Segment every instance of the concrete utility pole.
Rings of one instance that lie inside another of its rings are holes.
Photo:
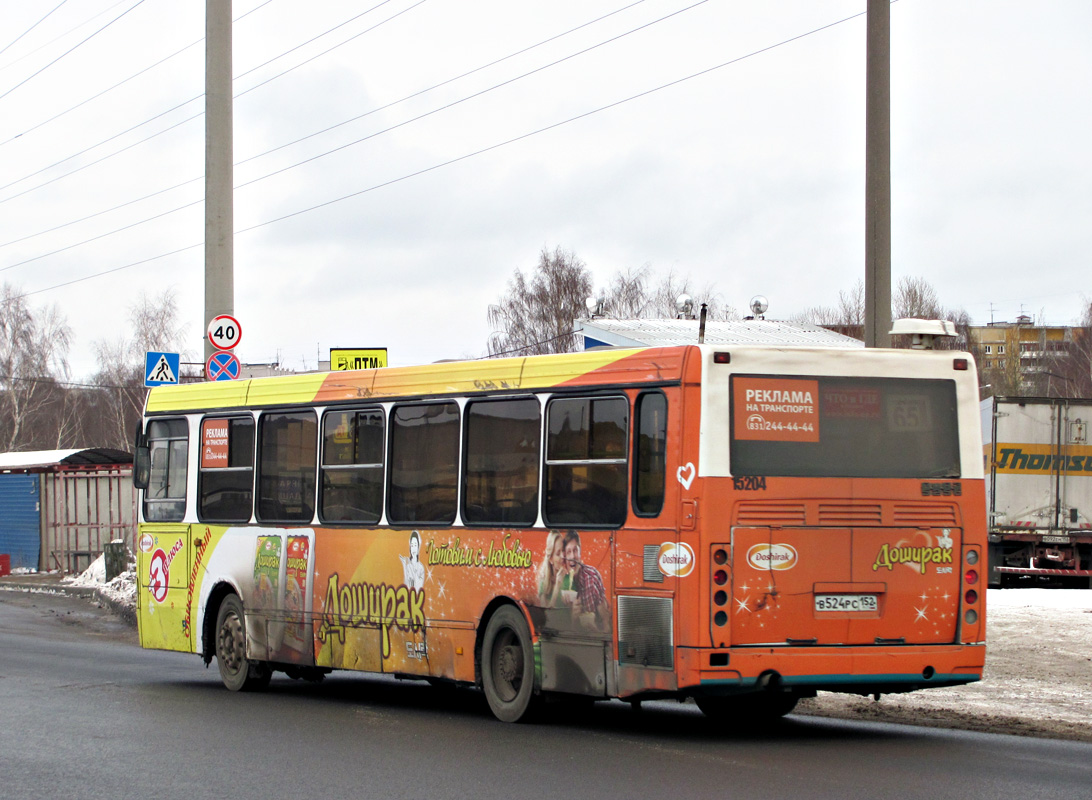
[[[866,84],[866,167],[865,318],[865,347],[889,347],[891,323],[891,190],[890,163],[890,0],[867,0]]]
[[[205,213],[205,317],[200,327],[202,333],[215,316],[234,313],[233,280],[233,200],[232,33],[231,0],[206,0],[206,62]],[[206,337],[205,344],[205,361],[216,351]]]

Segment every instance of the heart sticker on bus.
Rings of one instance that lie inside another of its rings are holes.
[[[677,480],[683,485],[684,489],[689,489],[696,475],[696,470],[694,466],[690,461],[684,465],[679,467],[677,471]]]

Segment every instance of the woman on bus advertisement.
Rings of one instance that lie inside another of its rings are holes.
[[[547,536],[544,554],[538,570],[538,605],[543,608],[558,608],[564,605],[562,598],[563,593],[570,590],[571,576],[566,568],[564,554],[564,534],[559,531],[550,531]]]

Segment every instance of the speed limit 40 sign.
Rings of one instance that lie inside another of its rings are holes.
[[[235,347],[241,339],[241,326],[235,318],[229,315],[219,315],[210,321],[207,331],[208,339],[217,350],[229,350]]]

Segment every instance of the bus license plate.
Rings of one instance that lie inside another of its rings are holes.
[[[878,610],[878,601],[876,595],[864,594],[839,594],[837,595],[815,595],[815,611],[824,611],[872,612]]]

